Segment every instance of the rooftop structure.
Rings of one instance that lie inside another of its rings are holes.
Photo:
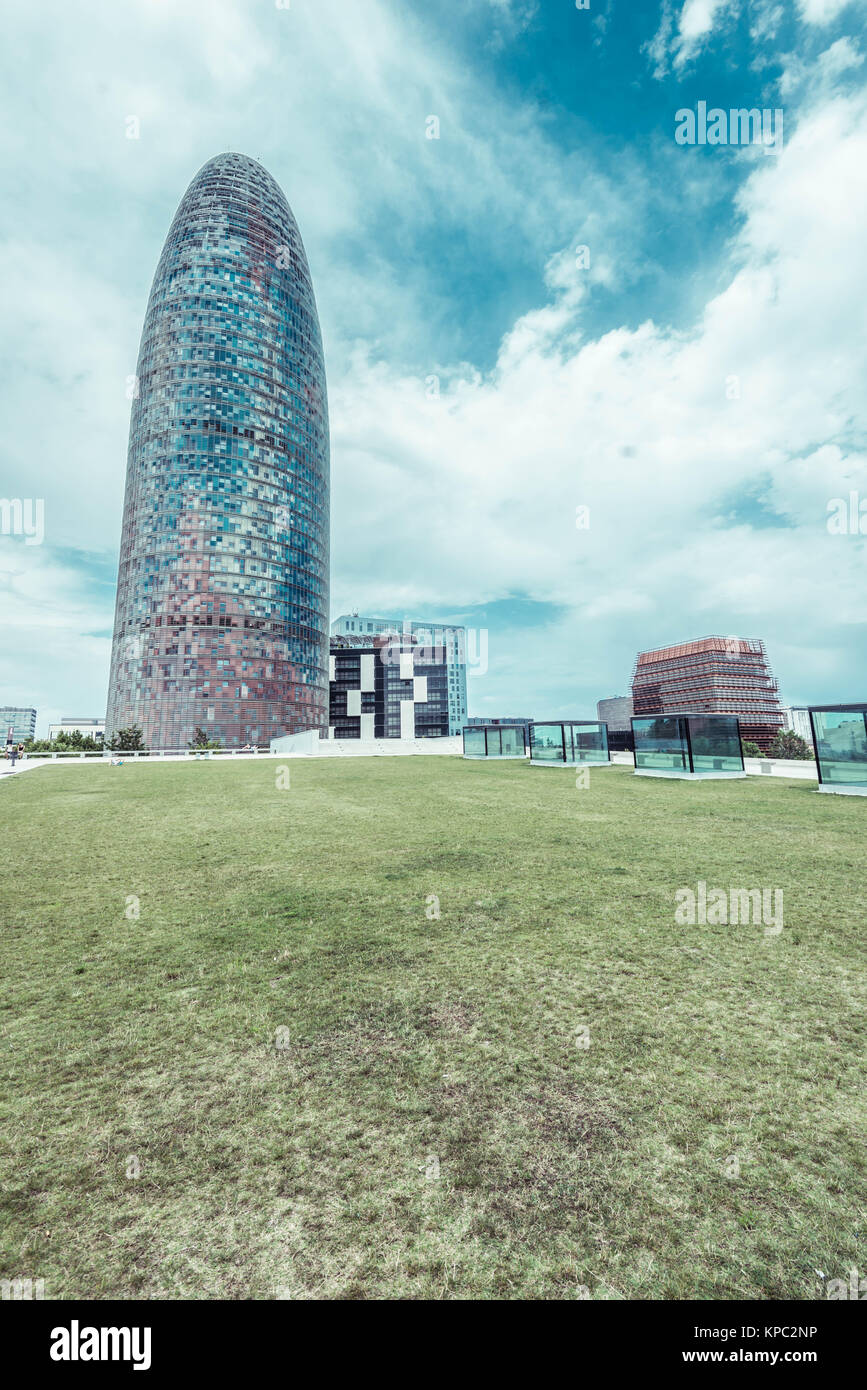
[[[607,765],[610,761],[606,724],[600,721],[565,721],[532,722],[529,727],[530,764],[538,766],[560,766],[580,764]]]
[[[464,758],[523,759],[527,755],[527,738],[523,721],[504,721],[493,724],[485,724],[475,720],[463,730],[463,754]]]
[[[738,719],[732,716],[687,712],[677,716],[632,717],[635,774],[646,776],[686,779],[746,777]]]

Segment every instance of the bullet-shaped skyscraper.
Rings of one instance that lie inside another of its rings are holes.
[[[150,748],[185,748],[198,726],[227,747],[267,743],[273,735],[328,725],[329,435],[323,351],[311,276],[297,225],[282,190],[262,166],[241,154],[225,153],[209,161],[193,179],[176,213],[158,265],[145,317],[133,397],[106,733],[138,723]]]

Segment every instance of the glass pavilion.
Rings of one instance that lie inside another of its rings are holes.
[[[545,766],[610,765],[606,723],[599,721],[568,721],[532,722],[529,726],[530,758],[532,765]]]
[[[853,795],[867,795],[867,703],[809,708],[818,771],[819,791]]]
[[[738,717],[730,715],[696,714],[686,712],[677,714],[632,718],[636,775],[692,779],[745,777]]]
[[[476,759],[489,758],[526,758],[525,730],[523,725],[477,725],[463,728],[463,757]]]

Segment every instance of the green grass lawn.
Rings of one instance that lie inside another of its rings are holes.
[[[864,941],[867,801],[815,795],[813,783],[765,779],[697,784],[635,778],[625,766],[591,772],[588,790],[568,770],[419,758],[292,761],[290,788],[277,787],[278,762],[92,766],[33,771],[0,784],[2,965],[2,1277],[44,1278],[46,1298],[582,1298],[820,1298],[819,1270],[836,1279],[866,1265]],[[674,893],[701,880],[710,886],[783,889],[785,928],[776,936],[755,925],[677,926]]]

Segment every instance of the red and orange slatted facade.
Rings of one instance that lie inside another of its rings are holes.
[[[738,715],[742,738],[754,741],[765,753],[784,722],[777,685],[769,666],[764,644],[761,640],[712,636],[637,654],[632,683],[635,717],[688,711]]]

